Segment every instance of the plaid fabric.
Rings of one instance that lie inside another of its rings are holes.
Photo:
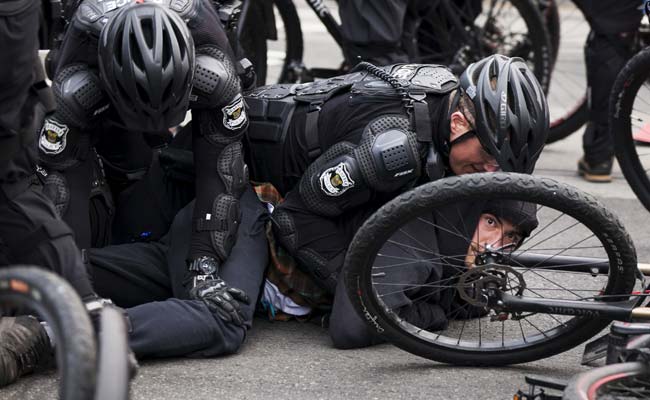
[[[331,309],[332,299],[325,290],[316,284],[308,274],[299,269],[298,265],[294,258],[282,247],[275,241],[270,220],[266,227],[266,233],[269,245],[270,253],[270,264],[268,269],[266,278],[278,287],[281,293],[291,298],[295,303],[305,306],[309,306],[316,310],[326,310]],[[261,201],[270,204],[274,207],[281,203],[283,199],[274,186],[269,183],[253,183],[254,190]]]

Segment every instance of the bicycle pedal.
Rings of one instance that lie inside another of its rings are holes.
[[[562,391],[566,388],[568,382],[565,380],[554,378],[538,376],[525,376],[525,382],[530,385],[533,385],[537,387],[541,387],[555,390]]]
[[[606,334],[597,339],[587,343],[584,350],[582,359],[581,364],[583,365],[594,366],[593,363],[599,360],[604,359],[607,355],[608,348],[609,344],[609,336],[610,335]]]

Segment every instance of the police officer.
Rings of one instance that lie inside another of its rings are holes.
[[[248,301],[244,292],[229,296],[231,288],[221,277],[221,267],[229,258],[242,219],[239,200],[247,185],[247,171],[243,160],[241,138],[248,124],[240,82],[230,46],[213,4],[209,0],[129,1],[84,0],[78,7],[67,29],[56,63],[53,87],[58,110],[45,120],[38,139],[40,158],[49,175],[46,184],[61,215],[73,228],[80,247],[100,247],[111,242],[110,226],[114,211],[111,194],[97,152],[106,142],[113,153],[105,160],[130,161],[140,153],[129,146],[144,132],[150,141],[167,134],[184,120],[189,108],[192,112],[192,133],[190,138],[195,167],[194,174],[196,200],[190,226],[190,244],[182,262],[187,274],[186,284],[193,300],[206,302],[200,308],[226,320],[230,310]],[[132,217],[119,222],[139,226],[162,220],[170,222],[192,196],[180,195],[180,199],[165,199],[166,192],[161,183],[138,191],[140,208],[127,204]],[[144,175],[158,173],[160,168],[153,168]],[[151,181],[147,178],[141,181],[145,186]],[[159,229],[163,235],[170,227]],[[152,159],[144,157],[144,164]]]
[[[589,120],[583,136],[583,144],[584,156],[578,161],[578,172],[585,179],[592,182],[611,182],[611,173],[614,151],[608,123],[610,92],[616,77],[627,61],[633,54],[635,38],[643,15],[643,1],[639,0],[611,1],[596,0],[574,0],[589,22],[591,29],[585,47],[585,61],[587,73]]]
[[[50,104],[43,71],[37,52],[40,2],[36,0],[15,0],[0,3],[0,52],[5,59],[0,65],[0,222],[0,267],[15,264],[31,264],[51,269],[67,279],[86,302],[96,299],[70,228],[58,217],[55,208],[43,193],[40,183],[44,178],[42,169],[37,173],[36,135]],[[50,351],[50,342],[44,329],[36,319],[29,316],[9,317],[0,315],[0,387],[8,384],[29,371]]]
[[[531,71],[521,59],[495,55],[470,65],[459,80],[445,67],[432,65],[402,64],[379,68],[366,63],[359,64],[363,69],[345,76],[299,86],[271,86],[260,88],[247,96],[251,126],[249,132],[252,174],[256,180],[272,182],[287,197],[272,213],[275,237],[318,282],[336,297],[331,318],[341,318],[340,327],[357,326],[358,318],[352,311],[339,279],[345,253],[354,233],[371,212],[393,196],[423,181],[438,179],[446,175],[499,170],[531,172],[546,140],[548,125],[548,107],[541,88]],[[336,346],[348,347],[349,343],[336,337],[350,336],[331,331]],[[337,299],[348,304],[339,305]]]

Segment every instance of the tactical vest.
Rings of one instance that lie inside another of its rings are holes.
[[[298,105],[302,104],[308,107],[305,125],[303,130],[308,149],[309,158],[314,161],[325,149],[321,149],[319,142],[318,122],[322,105],[335,95],[346,92],[356,97],[372,97],[374,101],[402,99],[412,121],[412,128],[416,133],[419,142],[431,143],[432,127],[431,117],[426,101],[427,94],[445,95],[458,87],[458,79],[447,67],[428,64],[398,64],[379,68],[367,63],[361,63],[364,70],[305,84],[289,84],[271,85],[260,87],[245,95],[249,118],[247,159],[254,180],[274,183],[278,188],[283,176],[284,145],[293,114]]]

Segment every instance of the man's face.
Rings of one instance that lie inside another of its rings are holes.
[[[522,238],[522,236],[518,229],[509,221],[489,213],[483,213],[480,217],[471,242],[469,246],[465,260],[466,267],[471,268],[474,264],[476,255],[485,251],[488,247],[492,249],[513,249],[518,245]]]
[[[500,169],[495,159],[486,152],[477,137],[473,136],[452,146],[449,157],[449,164],[454,174],[459,175],[470,173],[485,172],[494,172]],[[450,140],[452,141],[471,130],[471,128],[467,120],[461,112],[457,111],[452,113],[450,127],[451,131]]]

